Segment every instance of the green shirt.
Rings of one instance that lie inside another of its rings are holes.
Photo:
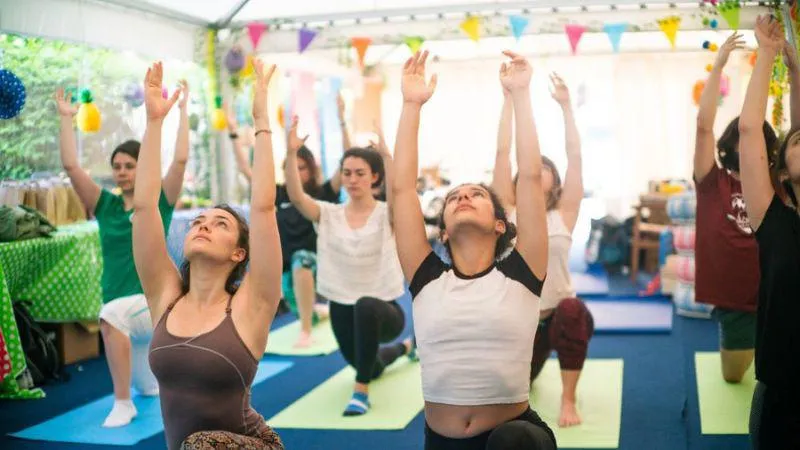
[[[122,297],[143,293],[134,262],[132,244],[132,221],[133,209],[125,211],[123,198],[103,189],[95,209],[95,214],[98,224],[103,260],[103,269],[101,281],[104,303]],[[172,218],[174,206],[169,204],[162,189],[158,207],[162,220],[165,236],[168,232]]]

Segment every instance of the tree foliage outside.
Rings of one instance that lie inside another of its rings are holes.
[[[144,74],[150,61],[130,52],[123,52],[34,37],[27,37],[11,34],[0,34],[0,66],[13,72],[22,80],[27,92],[26,103],[20,115],[10,120],[0,120],[0,179],[25,179],[35,172],[62,172],[59,153],[59,119],[52,96],[57,88],[90,89],[102,116],[102,127],[96,134],[85,134],[76,129],[82,166],[101,184],[107,185],[111,177],[110,154],[118,144],[128,139],[140,140],[144,131],[145,119],[144,107],[133,108],[125,101],[125,93],[133,85],[141,86]],[[209,170],[208,128],[205,119],[205,103],[202,91],[206,83],[204,71],[197,64],[177,61],[165,61],[167,78],[165,85],[171,92],[180,78],[189,80],[192,97],[189,111],[194,116],[188,177],[193,195],[208,198],[210,189]],[[173,145],[165,139],[165,147]]]

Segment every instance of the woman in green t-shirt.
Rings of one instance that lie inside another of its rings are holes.
[[[132,223],[134,186],[140,143],[132,140],[122,143],[112,152],[111,161],[113,178],[122,195],[114,194],[98,185],[80,165],[73,126],[73,117],[77,112],[77,106],[72,104],[69,96],[60,88],[55,97],[61,121],[60,134],[60,153],[63,166],[85,208],[94,214],[98,222],[103,260],[102,288],[104,305],[100,313],[101,330],[114,389],[115,404],[102,426],[117,427],[126,425],[138,414],[131,400],[131,382],[141,395],[158,395],[158,388],[147,361],[147,352],[153,329],[150,314],[134,264],[132,249]],[[189,124],[187,110],[188,84],[181,80],[180,122],[173,161],[163,181],[159,205],[163,230],[168,231],[174,206],[180,195],[189,151]]]

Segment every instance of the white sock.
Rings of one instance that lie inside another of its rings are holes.
[[[131,399],[122,400],[118,399],[115,399],[114,404],[111,411],[103,423],[103,427],[111,428],[124,426],[130,423],[133,418],[137,415],[137,411]]]

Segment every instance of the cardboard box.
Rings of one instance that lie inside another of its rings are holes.
[[[62,323],[57,325],[56,330],[57,345],[62,362],[66,365],[98,357],[100,345],[100,330],[99,323],[95,321],[89,321],[87,322],[82,322]]]

